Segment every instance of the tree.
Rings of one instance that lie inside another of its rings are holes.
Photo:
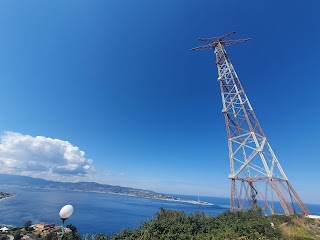
[[[21,234],[20,230],[18,231],[16,231],[14,235],[14,240],[20,240],[21,238]]]
[[[69,224],[65,227],[68,228],[73,232],[77,231],[77,230],[76,226],[72,225],[73,224]]]
[[[44,239],[45,240],[53,240],[57,239],[57,236],[55,232],[50,232],[52,233],[47,234]]]
[[[24,229],[27,231],[29,231],[32,224],[32,222],[33,221],[29,220],[25,222],[24,225]]]
[[[78,234],[76,226],[72,225],[73,224],[69,224],[65,227],[68,228],[72,231],[72,239],[74,240],[81,239],[79,233]]]

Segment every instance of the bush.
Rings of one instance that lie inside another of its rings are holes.
[[[32,224],[32,222],[33,221],[29,220],[27,221],[26,221],[24,225],[24,229],[27,231],[29,231]]]
[[[44,237],[44,240],[53,240],[57,239],[57,234],[54,232],[52,232],[48,234]]]
[[[19,230],[15,232],[14,236],[14,240],[20,240],[21,238],[21,234],[20,230]]]
[[[277,239],[281,238],[281,232],[276,228],[272,227],[270,222],[267,217],[265,217],[261,209],[255,206],[246,211],[242,211],[234,213],[230,212],[225,212],[216,217],[206,215],[203,213],[196,212],[193,214],[187,214],[183,211],[164,210],[162,207],[152,220],[142,223],[139,229],[131,230],[126,230],[124,229],[109,238],[103,235],[100,235],[93,239],[98,240],[102,239],[117,240],[132,240],[136,239],[147,240],[198,240],[221,239]]]

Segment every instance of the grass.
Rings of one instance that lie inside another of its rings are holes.
[[[320,221],[317,219],[311,219],[299,217],[298,218],[294,218],[286,222],[282,223],[278,226],[284,238],[285,239],[302,240],[320,240]]]
[[[311,219],[298,216],[273,215],[268,217],[262,216],[252,219],[248,217],[245,213],[241,214],[236,214],[226,213],[214,218],[207,218],[204,214],[184,215],[180,212],[167,210],[162,210],[157,214],[157,218],[142,225],[140,229],[124,231],[120,232],[114,236],[108,237],[104,235],[83,236],[82,239],[100,240],[105,239],[127,240],[156,239],[170,239],[174,235],[176,239],[236,239],[240,240],[251,239],[257,239],[310,240],[320,240],[320,219]],[[35,230],[27,232],[23,228],[16,230],[22,234],[26,234],[33,239],[42,239],[49,240],[61,238],[61,230],[58,228],[43,232]],[[190,224],[197,229],[198,235],[193,233],[185,236],[187,228]],[[70,229],[68,234],[66,234],[66,239],[80,239],[80,237],[75,238]],[[170,231],[168,230],[177,231],[165,237],[163,231]],[[159,228],[161,228],[160,235],[155,238],[152,237]],[[149,229],[150,236],[144,236]],[[5,236],[0,236],[0,240],[5,240]],[[232,228],[233,225],[236,225],[240,228]],[[226,230],[231,231],[229,235],[227,234]],[[14,231],[10,233],[14,236]],[[269,229],[267,232],[265,228]],[[230,230],[236,230],[233,232]]]

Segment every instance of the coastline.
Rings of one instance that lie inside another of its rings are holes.
[[[65,188],[53,188],[47,187],[29,186],[9,185],[0,185],[1,186],[9,187],[22,188],[40,189],[49,190],[59,190],[77,192],[84,192],[91,193],[89,192],[104,194],[111,194],[125,196],[142,198],[149,199],[153,199],[172,202],[186,203],[195,205],[199,205],[212,206],[215,204],[212,203],[201,201],[192,200],[176,198],[171,196],[167,196],[163,194],[164,197],[155,197],[138,195],[134,194],[130,194],[113,192],[104,191],[92,190],[69,189]],[[15,196],[15,194],[13,194],[13,196],[6,197],[1,199],[0,200],[10,198]],[[159,195],[163,195],[161,194],[156,194]]]
[[[69,191],[91,192],[92,192],[104,194],[112,194],[125,196],[142,198],[147,199],[154,199],[159,200],[172,202],[176,202],[187,203],[197,205],[203,205],[212,206],[215,204],[211,203],[202,201],[190,200],[186,199],[174,198],[170,196],[167,196],[170,198],[165,198],[149,197],[130,194],[126,194],[109,192],[91,191],[72,190],[71,190]]]
[[[118,193],[112,192],[94,191],[73,190],[71,190],[63,189],[63,190],[67,191],[84,192],[90,193],[91,192],[103,194],[111,194],[125,196],[142,198],[147,199],[153,199],[165,201],[173,202],[190,203],[188,204],[200,205],[213,206],[214,204],[212,203],[201,201],[192,200],[176,198],[170,196],[166,196],[169,198],[165,198],[151,197],[143,196],[131,194]],[[57,189],[55,189],[49,188],[46,190],[59,190]],[[62,189],[58,189],[60,190],[62,190]]]

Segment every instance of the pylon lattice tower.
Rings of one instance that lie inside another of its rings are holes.
[[[298,213],[306,215],[310,214],[307,208],[291,185],[269,143],[260,125],[252,107],[224,47],[249,40],[250,39],[228,40],[224,39],[236,32],[232,32],[220,37],[210,38],[199,38],[200,41],[206,42],[209,44],[191,49],[192,50],[214,49],[218,71],[218,79],[220,86],[223,107],[222,112],[224,114],[228,139],[230,166],[231,191],[230,210],[233,211],[245,209],[254,204],[260,205],[266,214],[275,214],[276,205],[279,200],[284,214],[289,215]]]

